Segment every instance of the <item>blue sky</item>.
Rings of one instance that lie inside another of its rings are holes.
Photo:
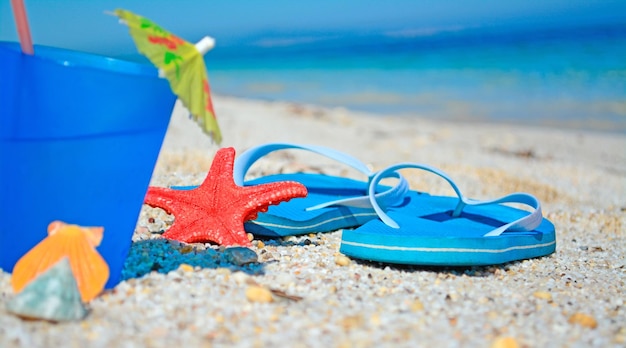
[[[34,43],[100,53],[110,53],[114,51],[131,51],[133,47],[125,28],[117,24],[115,18],[105,15],[103,11],[118,8],[125,8],[152,19],[171,31],[193,42],[206,34],[217,38],[218,44],[227,45],[243,38],[261,33],[276,35],[283,33],[316,33],[348,30],[353,31],[372,32],[385,30],[400,31],[427,31],[449,28],[501,25],[533,25],[600,22],[626,22],[626,1],[547,0],[543,1],[513,0],[485,0],[481,1],[461,0],[435,1],[405,0],[346,0],[342,1],[322,0],[309,1],[275,0],[256,1],[234,0],[124,0],[25,0]],[[9,0],[0,1],[0,40],[17,41]]]

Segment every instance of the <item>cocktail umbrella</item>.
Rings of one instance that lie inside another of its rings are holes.
[[[213,108],[205,63],[200,49],[205,52],[212,47],[213,40],[205,36],[196,46],[176,36],[150,20],[126,10],[118,9],[114,13],[129,27],[131,35],[139,51],[144,55],[156,66],[160,69],[160,73],[169,81],[171,88],[191,114],[193,118],[210,137],[217,143],[221,143],[222,137]]]

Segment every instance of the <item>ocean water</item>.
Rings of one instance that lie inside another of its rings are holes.
[[[416,115],[438,119],[501,122],[621,132],[626,132],[626,24],[584,26],[586,27],[536,28],[452,28],[438,32],[418,31],[396,31],[369,33],[262,34],[234,42],[217,42],[216,48],[205,56],[212,89],[214,93],[269,100],[281,100],[360,110],[386,115]]]

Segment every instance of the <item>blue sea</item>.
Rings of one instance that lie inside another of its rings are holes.
[[[510,27],[452,28],[436,31],[421,30],[362,33],[264,33],[238,40],[217,39],[217,46],[205,56],[213,92],[219,94],[268,100],[280,100],[367,111],[385,115],[421,116],[436,119],[501,122],[626,133],[626,23],[564,27]]]

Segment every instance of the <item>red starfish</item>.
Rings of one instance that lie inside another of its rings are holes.
[[[144,203],[154,207],[158,207],[175,216],[175,222],[163,235],[163,237],[189,243],[210,241],[222,245],[238,245],[247,246],[251,244],[245,232],[243,225],[245,221],[255,219],[258,213],[267,211],[269,205],[276,204],[297,197],[305,197],[307,193],[306,187],[296,182],[279,182],[243,187],[236,185],[233,179],[233,169],[235,153],[234,148],[222,148],[216,154],[208,174],[203,183],[197,188],[190,190],[177,190],[159,187],[149,187]]]

